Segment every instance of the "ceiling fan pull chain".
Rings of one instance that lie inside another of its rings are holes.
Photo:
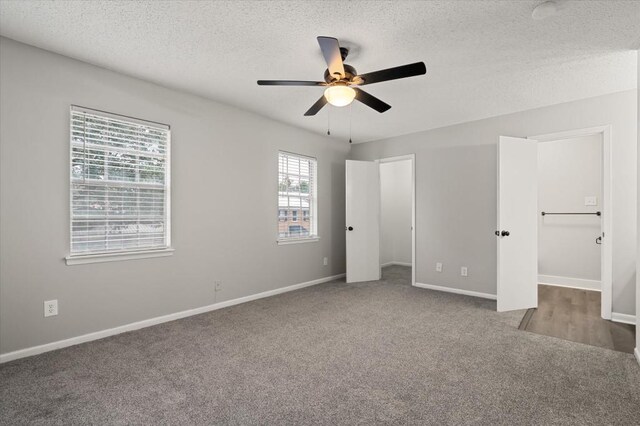
[[[352,104],[350,104],[349,107],[349,142],[351,145],[352,141]]]
[[[328,118],[327,131],[327,135],[331,136],[330,135],[330,124],[331,108],[329,108],[327,109],[328,113]]]

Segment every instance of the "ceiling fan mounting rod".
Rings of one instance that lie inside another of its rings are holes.
[[[349,49],[345,47],[340,47],[340,52],[342,59],[342,61],[346,60],[347,57],[349,52]]]

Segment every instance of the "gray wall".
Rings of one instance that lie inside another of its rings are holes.
[[[392,262],[411,263],[412,259],[411,236],[412,200],[411,191],[412,187],[411,174],[411,160],[380,163],[381,205],[381,239],[380,244],[381,264]]]
[[[538,211],[557,212],[593,212],[602,209],[602,134],[578,138],[540,143],[538,147]],[[601,246],[594,242],[601,234],[601,217],[593,216],[538,216],[538,273],[544,275],[601,281]],[[598,206],[585,206],[586,196],[595,196]]]
[[[221,280],[224,288],[215,296],[219,302],[345,272],[344,213],[344,163],[349,147],[344,141],[333,140],[207,100],[168,89],[2,38],[0,42],[0,143],[0,263],[0,354],[214,303],[213,280]],[[171,257],[85,265],[66,266],[63,259],[69,252],[69,107],[71,103],[170,124],[172,129],[172,233],[175,254]],[[319,173],[319,242],[284,246],[277,246],[277,149],[318,157]],[[43,318],[43,300],[58,299],[60,314],[55,317]],[[329,257],[329,266],[323,266],[323,256]]]
[[[640,321],[637,320],[640,318],[640,273],[637,273],[636,278],[636,355],[640,364]],[[637,99],[637,115],[636,120],[638,136],[637,145],[638,149],[637,166],[640,171],[640,49],[637,52],[638,59],[637,64],[637,81],[639,88],[636,95]],[[638,188],[637,221],[638,230],[640,227],[640,172],[638,172],[637,181]],[[636,264],[637,268],[636,271],[640,271],[640,250],[638,250],[637,262]],[[638,247],[640,247],[640,231],[638,237]]]
[[[636,216],[637,182],[636,168],[637,150],[637,112],[636,89],[623,92],[511,114],[353,146],[350,158],[364,160],[416,153],[416,192],[417,282],[492,294],[496,294],[496,242],[494,232],[496,224],[497,142],[500,135],[523,137],[608,124],[612,125],[613,197],[613,311],[632,315],[635,311]],[[469,277],[460,277],[460,266],[468,266]],[[434,264],[439,261],[443,262],[444,272],[436,273]]]

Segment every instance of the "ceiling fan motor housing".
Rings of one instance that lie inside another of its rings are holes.
[[[324,76],[324,80],[328,83],[339,81],[344,81],[351,82],[354,77],[358,75],[355,68],[347,64],[343,64],[344,69],[346,76],[342,79],[338,78],[338,76],[334,76],[330,73],[328,69],[325,70]]]

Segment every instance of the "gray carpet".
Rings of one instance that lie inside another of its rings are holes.
[[[516,330],[523,312],[496,314],[495,302],[410,287],[407,268],[392,267],[386,270],[382,281],[353,284],[333,282],[5,364],[0,367],[0,424],[299,424],[638,424],[640,420],[640,368],[632,355]]]

